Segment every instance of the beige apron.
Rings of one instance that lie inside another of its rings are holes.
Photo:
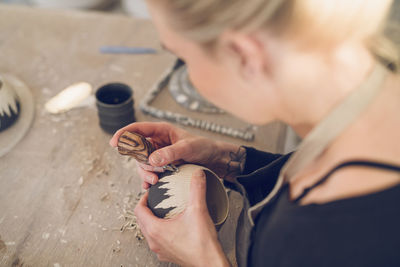
[[[238,221],[238,226],[236,236],[236,250],[238,266],[247,266],[248,251],[253,238],[251,236],[255,219],[261,211],[277,194],[284,184],[292,180],[295,174],[314,161],[342,132],[350,126],[373,101],[378,93],[385,79],[387,71],[382,65],[376,64],[372,72],[359,88],[351,93],[320,122],[306,137],[302,142],[297,150],[290,158],[281,171],[278,179],[272,191],[261,201],[255,205],[250,207],[249,201],[244,197],[244,202],[243,209]],[[236,178],[234,187],[244,196],[246,195],[245,189]]]

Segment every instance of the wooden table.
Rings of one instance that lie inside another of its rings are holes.
[[[111,81],[117,81],[129,84],[134,88],[138,121],[153,120],[140,113],[137,106],[146,91],[173,61],[173,57],[164,52],[154,55],[104,55],[97,52],[101,45],[141,46],[159,48],[157,36],[150,22],[126,17],[67,11],[55,11],[0,5],[0,72],[11,72],[27,83],[33,92],[36,104],[36,113],[34,123],[25,138],[10,152],[0,159],[0,266],[164,266],[148,248],[146,242],[137,240],[134,231],[119,231],[124,222],[123,215],[133,210],[140,188],[140,181],[136,174],[134,161],[121,156],[108,145],[109,135],[100,130],[95,107],[76,109],[57,116],[47,114],[42,107],[48,99],[67,86],[78,81],[87,81],[95,87]],[[284,127],[277,123],[258,129],[256,142],[246,144],[273,151],[282,151]],[[231,194],[231,214],[218,235],[229,258],[234,262],[234,224],[240,208],[240,200],[237,195]],[[193,132],[216,138],[241,143],[239,140],[188,129]]]

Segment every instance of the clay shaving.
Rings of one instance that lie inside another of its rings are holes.
[[[140,198],[143,194],[143,192],[140,192],[133,201],[125,201],[128,202],[126,208],[123,209],[123,214],[120,215],[119,219],[124,219],[124,223],[121,227],[120,230],[121,232],[130,231],[134,232],[136,239],[140,241],[144,239],[144,237],[137,223],[136,217],[133,212],[132,213],[133,208],[139,200]]]

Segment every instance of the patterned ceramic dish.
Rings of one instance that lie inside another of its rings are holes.
[[[7,82],[0,77],[0,132],[3,131],[13,125],[17,120],[20,114],[20,101],[18,96],[14,89],[7,84]]]
[[[206,176],[206,200],[209,213],[212,220],[217,228],[223,224],[228,216],[229,206],[228,196],[224,187],[220,179],[214,172],[202,166],[190,164],[178,165],[179,171],[166,171],[159,175],[159,182],[149,188],[148,206],[157,217],[164,218],[172,218],[180,213],[184,211],[190,198],[190,185],[192,176],[195,171],[200,169],[203,170]]]
[[[0,157],[8,153],[26,134],[30,128],[31,124],[32,124],[35,112],[35,108],[34,97],[29,87],[22,81],[12,74],[6,73],[2,73],[1,77],[2,85],[0,91],[0,109],[2,114],[0,118],[1,122],[0,131]],[[11,119],[7,114],[10,109],[10,114],[14,114]],[[8,126],[6,128],[6,117]]]

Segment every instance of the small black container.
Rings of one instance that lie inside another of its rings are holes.
[[[99,122],[102,129],[106,132],[112,134],[119,129],[135,121],[134,108],[134,104],[132,96],[133,92],[131,88],[127,85],[120,83],[111,83],[103,86],[99,88],[96,92],[96,105],[98,110]]]

